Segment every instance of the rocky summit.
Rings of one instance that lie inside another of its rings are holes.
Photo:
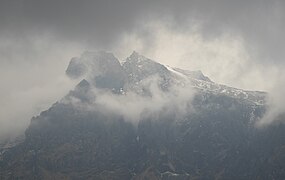
[[[80,57],[72,58],[66,71],[66,75],[75,81],[80,83],[64,97],[38,116],[32,118],[23,140],[1,144],[0,148],[0,179],[120,179],[124,180],[157,179],[173,180],[196,179],[206,180],[215,179],[285,179],[285,126],[281,124],[273,124],[263,128],[258,128],[254,125],[261,119],[267,110],[266,101],[267,93],[257,91],[247,91],[215,83],[200,71],[192,71],[163,65],[159,63],[134,52],[122,63],[111,53],[101,51],[97,52],[85,52]]]

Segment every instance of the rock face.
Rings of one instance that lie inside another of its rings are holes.
[[[67,75],[72,78],[82,79],[80,83],[61,100],[32,120],[30,125],[26,132],[26,139],[17,145],[5,150],[0,156],[0,179],[149,179],[285,179],[285,128],[283,124],[273,125],[263,129],[258,129],[253,125],[266,111],[265,101],[266,93],[260,92],[246,91],[217,84],[213,82],[199,71],[191,71],[168,67],[144,57],[135,52],[121,65],[117,59],[110,53],[102,52],[86,52],[79,58],[73,58],[66,71]],[[140,108],[139,118],[134,121],[125,118],[117,109],[129,114],[138,109],[125,109],[132,106]],[[107,107],[111,104],[105,101],[116,101],[120,103],[120,107]],[[148,101],[155,104],[151,106],[152,110],[145,108],[144,103]],[[157,94],[161,95],[159,101],[152,101]],[[162,106],[165,98],[170,98],[169,102]],[[135,97],[134,101],[125,100],[131,97]],[[127,106],[130,102],[135,104]],[[183,92],[181,96],[176,94]],[[104,104],[100,100],[105,99]],[[183,102],[184,106],[179,106]]]
[[[153,75],[158,75],[166,79],[170,74],[170,73],[165,66],[147,58],[141,55],[136,52],[133,52],[130,57],[128,57],[122,66],[128,76],[129,83],[135,83],[143,80]]]
[[[125,73],[117,58],[115,58],[113,54],[102,51],[97,52],[86,52],[82,54],[80,58],[72,58],[66,72],[67,75],[72,78],[84,78],[88,81],[93,85],[100,88],[109,88],[117,91],[124,86],[125,77]]]

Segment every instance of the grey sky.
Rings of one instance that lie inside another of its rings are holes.
[[[2,110],[0,112],[0,130],[5,134],[17,126],[27,125],[31,116],[35,115],[49,106],[61,97],[75,84],[64,78],[64,71],[71,57],[80,55],[81,51],[101,49],[112,51],[120,58],[136,50],[161,62],[183,68],[198,68],[217,82],[248,89],[260,89],[274,92],[273,101],[277,98],[279,103],[283,92],[279,90],[285,83],[284,73],[285,41],[285,1],[281,0],[174,0],[86,0],[80,1],[76,0],[0,0],[0,94]],[[285,109],[278,106],[279,113]]]
[[[82,43],[101,48],[109,48],[119,39],[123,33],[137,31],[143,35],[147,34],[139,31],[140,25],[147,21],[155,19],[163,21],[171,21],[168,25],[178,31],[184,31],[191,27],[191,20],[195,20],[202,24],[201,30],[205,38],[215,38],[223,33],[228,32],[241,34],[250,44],[249,47],[256,48],[262,52],[262,60],[275,61],[280,61],[284,56],[284,47],[283,43],[285,39],[282,35],[285,30],[285,16],[284,14],[285,2],[281,0],[266,1],[264,0],[238,1],[230,0],[199,0],[195,1],[191,0],[179,0],[175,1],[163,0],[146,0],[142,1],[136,0],[98,0],[94,1],[88,0],[81,1],[71,0],[51,0],[47,1],[29,0],[24,0],[10,1],[2,0],[0,8],[0,19],[1,23],[0,36],[10,36],[20,38],[25,38],[31,35],[40,35],[43,33],[49,33],[63,41],[73,41]]]

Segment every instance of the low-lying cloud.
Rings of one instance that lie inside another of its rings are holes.
[[[177,120],[182,119],[188,114],[194,111],[192,107],[192,101],[195,94],[195,91],[190,84],[184,86],[176,85],[172,85],[167,91],[163,90],[159,86],[161,79],[156,75],[148,77],[140,82],[140,88],[148,90],[148,94],[141,94],[133,90],[128,90],[121,94],[114,93],[105,89],[99,89],[95,87],[92,88],[90,96],[94,97],[96,98],[88,98],[95,100],[87,103],[75,98],[64,99],[62,103],[71,103],[75,107],[81,110],[88,111],[96,111],[100,110],[100,112],[106,115],[114,115],[117,117],[123,117],[127,121],[137,125],[140,120],[143,119],[150,118],[154,120],[159,117],[160,114],[169,114],[174,115]]]
[[[189,31],[183,32],[174,31],[168,28],[164,23],[158,22],[152,22],[144,27],[146,31],[152,34],[152,44],[145,43],[145,39],[135,34],[127,34],[119,47],[121,48],[115,50],[118,54],[123,53],[127,47],[131,47],[162,63],[175,67],[179,67],[183,69],[200,70],[215,82],[228,85],[234,87],[250,90],[264,91],[268,92],[267,104],[268,108],[264,117],[257,124],[257,126],[264,126],[276,121],[281,122],[285,121],[282,115],[285,111],[283,103],[284,99],[283,95],[285,84],[285,78],[283,70],[283,64],[277,63],[262,63],[262,60],[256,60],[261,57],[255,53],[257,52],[247,48],[248,43],[243,37],[238,34],[224,34],[214,39],[209,39],[205,38],[199,29],[198,25]]]
[[[284,102],[285,82],[285,76],[283,72],[279,72],[279,77],[275,78],[277,79],[272,79],[273,86],[271,88],[269,92],[268,101],[267,107],[268,106],[267,112],[265,114],[260,120],[257,124],[258,127],[265,127],[268,125],[270,125],[276,123],[285,123],[285,109]]]
[[[8,39],[0,42],[0,58],[1,62],[0,71],[0,81],[1,85],[0,92],[1,99],[0,104],[0,140],[5,137],[11,135],[22,133],[29,124],[32,117],[39,114],[42,111],[48,108],[55,102],[61,98],[71,89],[75,86],[76,82],[71,81],[65,75],[64,69],[68,64],[70,57],[80,49],[76,46],[63,44],[48,36],[46,36],[29,38],[29,42],[17,39]]]
[[[263,1],[256,0],[248,1],[222,0],[181,0],[175,1],[155,0],[149,1],[130,0],[114,1],[110,0],[88,1],[69,1],[63,0],[37,1],[33,0],[17,1],[3,0],[0,7],[0,20],[1,24],[0,33],[0,107],[0,138],[16,129],[24,129],[29,123],[29,119],[34,115],[47,108],[75,86],[76,82],[65,80],[64,72],[71,57],[76,56],[86,50],[108,50],[113,52],[122,60],[134,50],[165,64],[191,70],[201,70],[214,81],[233,86],[253,90],[264,90],[270,93],[269,109],[268,113],[262,122],[270,122],[284,112],[282,103],[285,84],[284,76],[285,38],[285,4],[283,0]]]

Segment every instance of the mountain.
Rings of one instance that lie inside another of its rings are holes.
[[[200,71],[190,71],[163,65],[134,52],[121,64],[113,54],[101,51],[97,52],[85,52],[80,57],[72,58],[65,74],[71,78],[81,82],[64,97],[38,116],[32,118],[30,125],[25,133],[25,139],[1,151],[0,160],[0,179],[132,179],[137,180],[146,179],[285,179],[285,128],[283,124],[274,124],[262,129],[256,128],[255,123],[266,113],[266,93],[257,91],[247,91],[218,84],[211,80]]]
[[[124,81],[126,76],[124,71],[118,60],[112,53],[108,53],[103,51],[97,52],[84,52],[80,58],[72,58],[66,71],[66,74],[71,78],[76,79],[84,77],[93,85],[100,88],[110,88],[116,90],[118,90],[123,87]]]

